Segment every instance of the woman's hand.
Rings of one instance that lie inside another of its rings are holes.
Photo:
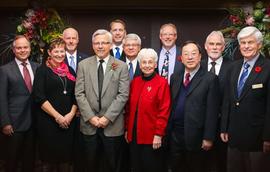
[[[162,137],[157,135],[155,135],[153,141],[153,149],[157,149],[161,147],[162,141]]]
[[[61,128],[66,129],[69,127],[69,124],[65,118],[66,117],[64,117],[61,115],[60,115],[56,118],[55,119],[57,123],[58,123]]]

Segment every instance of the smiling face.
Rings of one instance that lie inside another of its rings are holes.
[[[140,68],[142,71],[142,72],[146,77],[152,75],[154,73],[155,69],[157,66],[157,64],[155,60],[153,59],[155,58],[150,57],[146,56],[148,57],[142,57],[139,64],[140,64]]]
[[[127,58],[130,60],[132,60],[136,58],[139,52],[141,47],[138,42],[137,40],[130,39],[126,39],[126,40],[123,46],[123,49],[125,53]]]
[[[124,25],[122,23],[114,22],[111,25],[111,29],[110,31],[113,37],[113,42],[115,45],[119,45],[122,44],[122,40],[123,40],[126,34],[126,31]]]
[[[209,57],[214,61],[221,57],[225,47],[224,43],[219,35],[215,34],[211,36],[210,36],[206,42],[205,44],[205,48]]]
[[[66,50],[71,54],[73,54],[76,50],[79,42],[79,38],[78,33],[75,29],[71,28],[66,29],[63,33],[63,40],[65,41],[66,45]]]
[[[182,47],[182,54],[181,59],[182,57],[182,62],[185,66],[185,68],[187,72],[191,72],[195,69],[197,68],[200,63],[201,59],[201,55],[197,46],[193,43],[189,43]]]
[[[51,59],[55,64],[59,64],[63,62],[65,58],[65,45],[63,44],[61,45],[56,45],[53,49],[49,50],[48,51],[49,56]]]
[[[13,46],[13,53],[14,53],[16,58],[21,61],[26,61],[30,55],[31,50],[29,41],[24,37],[20,37],[14,41]]]
[[[109,55],[111,47],[112,47],[112,45],[110,41],[109,36],[107,34],[103,34],[101,35],[96,35],[93,39],[92,43],[93,47],[93,49],[95,53],[99,58],[103,59],[107,57]]]
[[[167,50],[171,49],[175,44],[177,37],[177,32],[174,27],[170,26],[171,25],[167,25],[162,28],[161,28],[160,32],[160,36],[159,36],[162,43],[163,47]]]
[[[248,59],[246,60],[250,60],[252,59],[258,55],[260,50],[262,46],[262,44],[258,42],[255,36],[253,35],[246,37],[240,39],[239,46],[240,44],[240,51],[244,58]]]

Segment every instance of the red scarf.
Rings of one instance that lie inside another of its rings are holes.
[[[58,65],[56,65],[56,63],[49,57],[46,62],[46,65],[50,68],[51,68],[53,72],[59,76],[63,77],[67,76],[68,79],[75,82],[76,79],[75,78],[69,71],[68,67],[66,63],[62,62]]]

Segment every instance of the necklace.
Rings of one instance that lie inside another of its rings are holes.
[[[62,84],[63,88],[63,94],[66,95],[67,94],[66,85],[67,87],[66,83],[67,85],[66,77],[64,77],[64,82],[63,79],[58,75],[57,75],[59,78]]]

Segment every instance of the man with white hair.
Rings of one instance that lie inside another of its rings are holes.
[[[260,54],[260,50],[262,46],[263,38],[262,34],[256,27],[250,26],[242,29],[238,35],[239,48],[241,53],[241,58],[233,63],[228,74],[228,81],[226,85],[222,110],[221,138],[224,142],[228,142],[228,172],[264,172],[269,171],[270,161],[269,162],[270,142],[270,61]]]

